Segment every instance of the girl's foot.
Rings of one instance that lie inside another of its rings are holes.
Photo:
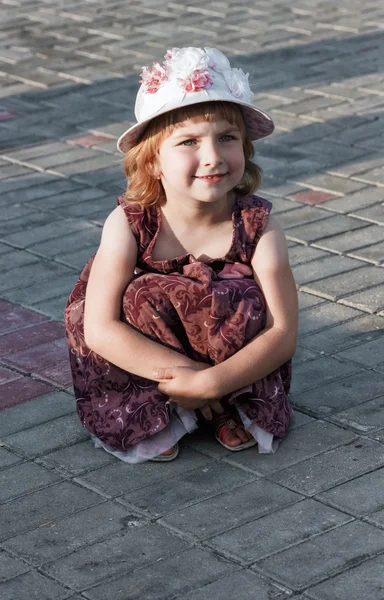
[[[256,445],[256,441],[250,433],[246,431],[240,419],[237,415],[232,415],[225,413],[219,416],[214,419],[215,433],[216,440],[225,448],[231,451],[238,451],[246,449]]]
[[[156,462],[169,462],[173,460],[178,456],[179,452],[179,446],[177,443],[176,445],[165,451],[159,455],[150,459],[151,461]]]

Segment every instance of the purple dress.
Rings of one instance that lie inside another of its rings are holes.
[[[128,220],[138,246],[137,272],[123,294],[120,319],[149,338],[197,361],[214,365],[224,361],[240,349],[265,327],[266,309],[264,297],[252,276],[245,276],[229,266],[235,263],[249,266],[255,249],[268,221],[271,205],[268,201],[257,196],[237,196],[232,213],[233,233],[231,246],[225,257],[200,263],[190,253],[170,260],[154,261],[151,256],[161,225],[161,210],[157,207],[144,208],[128,202],[123,196],[117,199]],[[89,349],[84,342],[84,307],[87,282],[94,257],[85,266],[69,298],[65,311],[65,322],[77,409],[81,422],[97,439],[98,444],[130,463],[145,460],[169,448],[186,433],[196,428],[196,412],[183,410],[158,390],[157,383],[130,373],[110,363]],[[262,379],[225,397],[224,401],[236,408],[244,424],[259,443],[259,451],[270,452],[273,436],[281,438],[286,434],[292,413],[287,397],[290,385],[291,365],[289,361]]]

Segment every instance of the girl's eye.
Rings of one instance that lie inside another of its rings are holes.
[[[222,141],[231,141],[235,139],[234,136],[227,134],[226,134],[220,137],[221,142]]]
[[[194,144],[195,142],[195,140],[191,139],[187,139],[189,140],[185,140],[180,144],[186,146],[190,146]]]

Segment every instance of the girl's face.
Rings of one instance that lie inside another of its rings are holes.
[[[160,144],[158,165],[160,176],[165,192],[168,201],[194,201],[206,203],[212,203],[227,199],[227,195],[240,181],[244,175],[245,163],[242,135],[238,127],[225,120],[213,122],[200,121],[196,123],[188,119],[179,126]]]

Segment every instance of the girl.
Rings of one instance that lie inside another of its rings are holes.
[[[273,452],[273,436],[280,438],[286,434],[292,412],[287,399],[290,383],[290,360],[295,350],[297,330],[297,294],[289,265],[284,233],[270,213],[271,203],[252,193],[261,181],[261,170],[249,160],[253,157],[252,141],[271,134],[274,126],[269,116],[253,105],[247,75],[233,67],[220,51],[210,48],[177,48],[167,52],[163,66],[156,62],[151,69],[144,66],[135,108],[137,122],[120,137],[117,148],[124,153],[124,168],[129,181],[128,191],[118,199],[118,206],[106,220],[99,249],[85,267],[64,311],[78,413],[84,426],[92,433],[96,444],[128,462],[174,459],[178,453],[178,439],[197,428],[197,409],[213,426],[217,441],[229,450],[236,451],[258,444],[259,452]]]

